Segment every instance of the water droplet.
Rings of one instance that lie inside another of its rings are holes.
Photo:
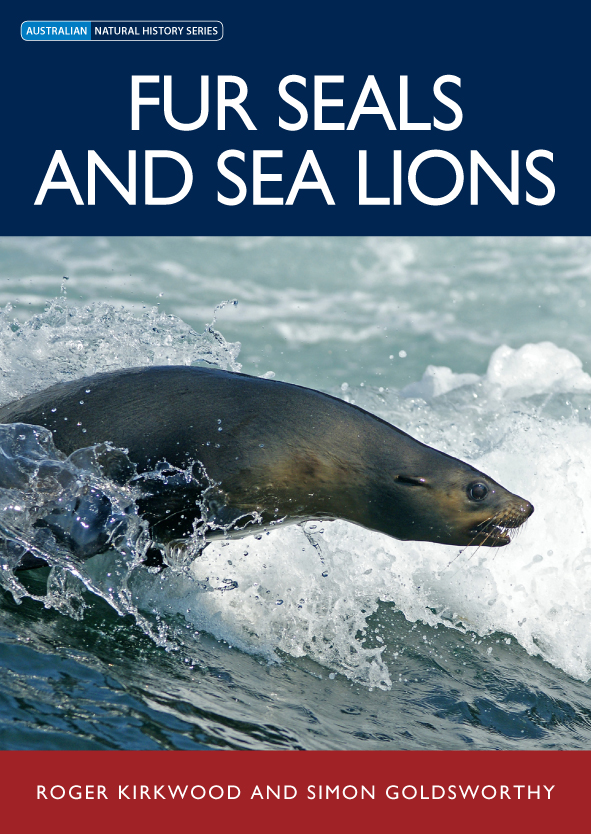
[[[404,350],[400,350],[398,355],[399,355],[400,358],[406,358],[407,356],[407,352]]]

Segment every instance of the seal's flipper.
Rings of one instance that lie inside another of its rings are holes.
[[[65,544],[77,558],[85,560],[107,549],[115,532],[121,532],[121,521],[114,528],[111,524],[112,505],[109,498],[97,488],[89,488],[84,493],[69,501],[60,501],[61,506],[56,507],[44,517],[37,520],[33,526],[49,528],[57,540]]]

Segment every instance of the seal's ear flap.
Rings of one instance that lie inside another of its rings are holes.
[[[414,486],[428,486],[425,478],[412,477],[401,475],[397,475],[395,478],[396,482],[407,485]]]

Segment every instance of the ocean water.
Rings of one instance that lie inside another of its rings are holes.
[[[277,528],[269,534],[212,543],[194,560],[179,555],[178,563],[159,573],[140,564],[147,533],[128,489],[106,477],[90,450],[66,461],[45,433],[23,427],[1,427],[0,442],[0,747],[4,749],[497,749],[588,748],[591,744],[591,343],[591,238],[24,238],[0,239],[0,405],[60,380],[136,365],[202,363],[318,388],[364,407],[430,445],[468,461],[535,505],[535,513],[507,547],[494,549],[400,542],[340,521]],[[33,526],[41,510],[74,497],[108,495],[119,537],[109,550],[83,562],[49,533]],[[52,566],[25,572],[12,570],[26,546],[46,555]],[[39,461],[59,476],[59,494],[40,476]]]

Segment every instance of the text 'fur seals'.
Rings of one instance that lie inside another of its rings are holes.
[[[401,540],[422,540],[451,545],[503,546],[510,542],[510,533],[532,514],[534,507],[470,465],[421,443],[399,429],[360,408],[323,393],[291,384],[208,368],[164,366],[122,370],[59,384],[0,408],[0,423],[22,422],[51,429],[56,447],[67,455],[80,448],[104,442],[126,450],[139,475],[155,471],[164,460],[170,468],[170,477],[144,481],[145,496],[137,502],[141,513],[149,520],[154,540],[164,544],[193,534],[196,520],[208,527],[206,535],[247,535],[273,523],[295,523],[312,519],[343,519]],[[177,476],[192,467],[194,478]],[[207,505],[207,524],[203,520],[203,494]]]

